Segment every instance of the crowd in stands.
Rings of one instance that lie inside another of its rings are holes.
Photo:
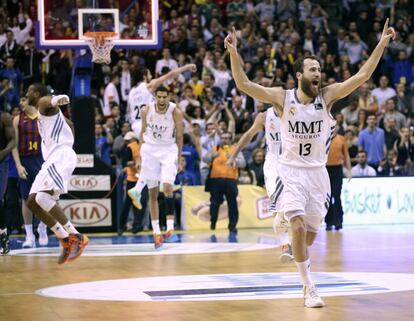
[[[340,134],[346,137],[353,166],[365,168],[367,164],[374,170],[364,171],[377,176],[414,175],[414,2],[407,0],[232,0],[195,0],[169,0],[159,2],[159,14],[162,26],[162,48],[158,50],[112,50],[111,65],[94,65],[92,91],[100,103],[97,107],[95,120],[96,152],[110,166],[121,165],[125,147],[123,136],[131,130],[127,112],[127,100],[130,89],[136,85],[132,82],[134,71],[145,65],[155,78],[187,63],[197,64],[197,73],[186,72],[165,84],[171,91],[171,99],[184,111],[185,127],[183,154],[185,158],[185,172],[177,176],[177,184],[186,185],[204,184],[209,171],[205,157],[220,143],[220,133],[231,132],[234,143],[251,126],[257,114],[269,107],[237,90],[230,71],[230,61],[223,45],[224,38],[232,28],[236,28],[239,41],[239,50],[248,78],[263,86],[280,86],[288,90],[295,87],[293,64],[296,58],[306,55],[317,55],[322,66],[322,86],[346,80],[358,71],[378,42],[386,18],[390,16],[390,25],[396,29],[396,39],[390,44],[372,78],[349,96],[335,103],[332,112],[337,120]],[[71,50],[39,50],[34,47],[33,22],[36,18],[36,3],[6,1],[8,6],[0,8],[0,108],[11,113],[18,112],[19,99],[29,84],[41,80],[57,93],[70,93],[71,71],[76,53]],[[266,150],[263,133],[259,133],[243,152],[246,165],[239,170],[238,183],[264,185],[263,166]],[[121,14],[123,36],[136,34],[146,8],[136,5]],[[363,171],[354,170],[354,176],[365,176]],[[117,8],[117,1],[109,1],[113,8]]]

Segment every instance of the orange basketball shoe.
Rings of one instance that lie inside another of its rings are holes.
[[[88,244],[89,240],[87,236],[82,234],[70,234],[70,238],[72,243],[72,248],[69,258],[68,256],[68,261],[72,261],[80,257],[83,252],[85,248]]]
[[[154,234],[154,245],[155,249],[156,249],[160,248],[163,244],[164,240],[162,235],[160,234]]]
[[[166,242],[174,243],[179,241],[179,240],[178,236],[174,233],[174,230],[170,230],[166,232]]]
[[[60,265],[65,263],[68,259],[71,253],[72,245],[72,243],[70,237],[67,237],[59,240],[62,250],[57,262]]]

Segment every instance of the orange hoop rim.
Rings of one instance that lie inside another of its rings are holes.
[[[115,32],[108,32],[104,31],[98,32],[89,32],[91,31],[84,33],[84,36],[88,38],[93,39],[96,41],[104,40],[105,39],[114,37],[118,34]]]

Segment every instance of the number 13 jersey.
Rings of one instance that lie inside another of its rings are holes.
[[[279,158],[279,162],[285,165],[296,167],[314,168],[319,167],[324,167],[326,163],[329,150],[336,123],[328,111],[325,102],[320,94],[310,103],[306,105],[300,103],[297,94],[297,89],[286,90],[286,93],[283,109],[283,115],[281,119],[282,153]]]

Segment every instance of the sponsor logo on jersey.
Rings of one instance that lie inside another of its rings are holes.
[[[313,134],[320,133],[322,130],[322,126],[323,120],[319,120],[317,121],[313,121],[309,123],[301,121],[295,121],[297,122],[293,123],[290,121],[288,121],[289,125],[289,130],[287,130],[291,133],[300,134]]]
[[[271,137],[272,141],[280,141],[280,139],[281,141],[280,132],[269,132],[269,136]]]
[[[167,128],[169,127],[160,125],[154,124],[148,124],[147,126],[153,130],[153,131],[160,132],[165,132],[169,129]]]

